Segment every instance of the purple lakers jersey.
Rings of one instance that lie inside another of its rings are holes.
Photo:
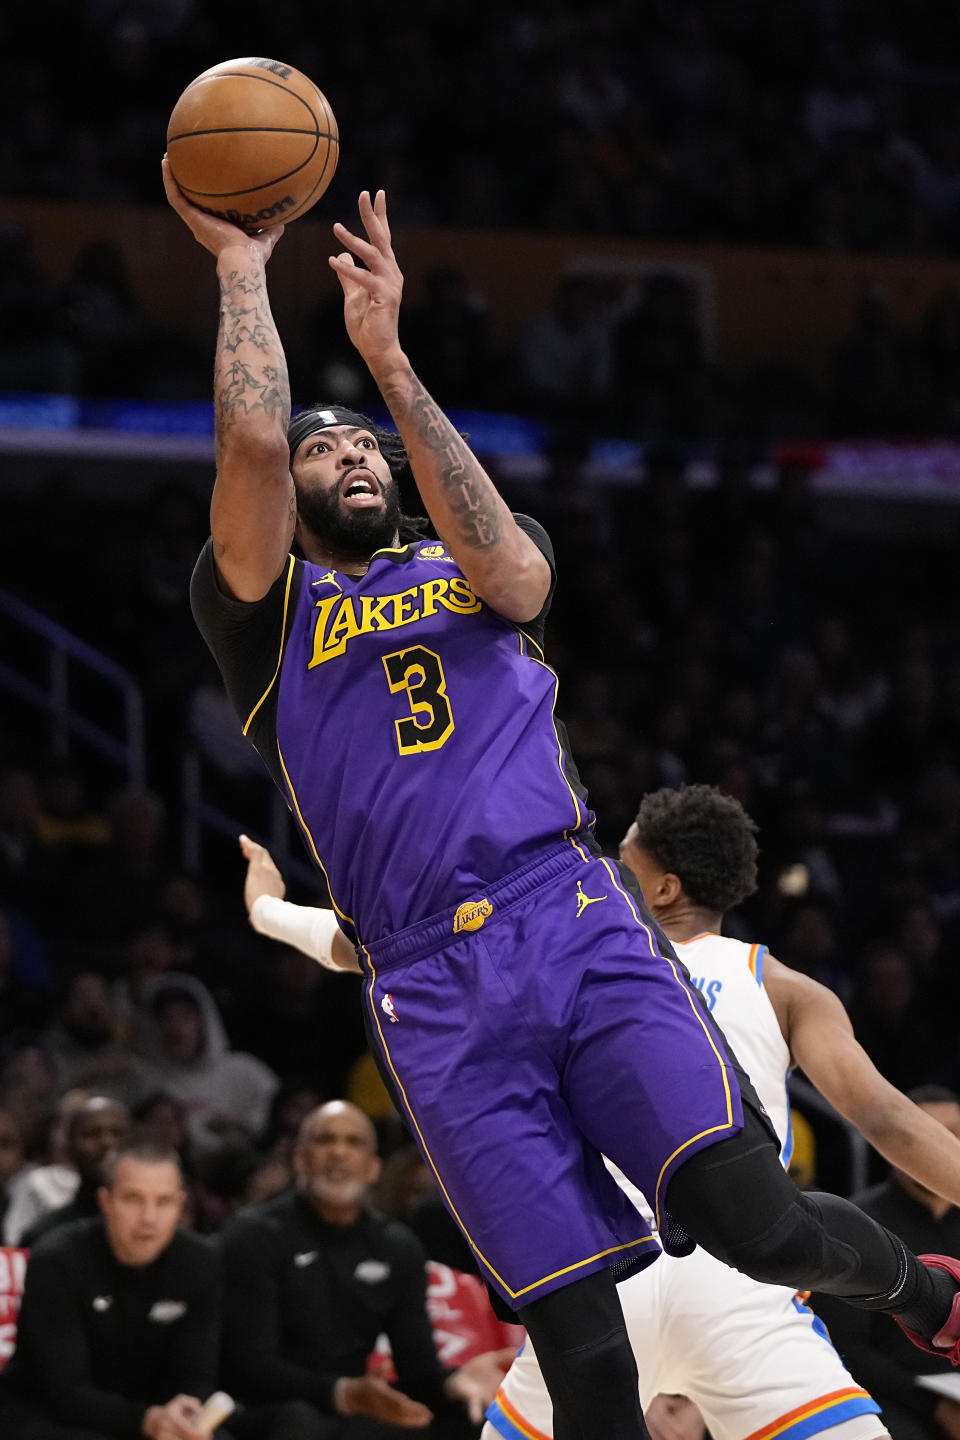
[[[355,577],[291,558],[266,599],[251,605],[224,597],[217,587],[209,542],[195,573],[191,594],[195,615],[220,667],[245,733],[259,751],[296,817],[309,851],[324,872],[335,909],[346,929],[368,944],[472,896],[561,839],[588,839],[593,820],[555,718],[556,676],[543,660],[542,615],[530,626],[512,624],[479,600],[442,543],[430,539],[375,554],[365,576]],[[523,528],[553,562],[548,538],[534,521],[517,516]]]

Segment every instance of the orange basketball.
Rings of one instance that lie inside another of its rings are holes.
[[[225,61],[201,73],[182,93],[171,114],[167,130],[167,154],[174,179],[187,198],[202,209],[250,231],[286,223],[304,214],[323,194],[334,175],[339,155],[338,127],[328,101],[314,83],[293,67],[263,57]]]

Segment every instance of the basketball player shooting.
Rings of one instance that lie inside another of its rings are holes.
[[[240,723],[294,812],[363,969],[367,1033],[393,1094],[491,1288],[529,1330],[552,1398],[557,1440],[622,1440],[645,1435],[636,1369],[614,1283],[655,1259],[659,1242],[602,1163],[606,1154],[650,1200],[663,1248],[680,1255],[697,1243],[755,1278],[828,1291],[899,1316],[920,1343],[960,1354],[959,1263],[922,1264],[895,1238],[842,1199],[801,1195],[780,1166],[778,1142],[760,1103],[624,867],[600,857],[592,817],[555,710],[556,677],[543,661],[544,626],[555,581],[550,540],[534,519],[512,515],[481,465],[413,372],[398,337],[403,278],[392,248],[384,193],[359,195],[362,236],[337,223],[331,266],[343,287],[345,324],[397,427],[391,432],[330,401],[291,418],[286,361],[269,305],[265,271],[280,228],[251,236],[187,203],[164,166],[167,196],[196,239],[216,257],[221,299],[215,363],[216,473],[208,540],[190,586],[194,616],[218,664]],[[409,470],[438,539],[415,538],[399,508],[398,479]]]

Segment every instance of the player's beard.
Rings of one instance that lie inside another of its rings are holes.
[[[396,481],[392,478],[380,485],[385,503],[383,509],[347,511],[341,506],[339,487],[324,491],[317,489],[297,489],[297,511],[299,522],[336,554],[365,559],[379,549],[393,545],[401,516],[399,490]]]

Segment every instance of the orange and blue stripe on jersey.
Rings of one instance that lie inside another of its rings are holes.
[[[798,1407],[751,1434],[745,1440],[804,1440],[860,1414],[880,1412],[880,1406],[860,1387],[852,1386],[819,1397]],[[508,1400],[501,1389],[486,1412],[486,1418],[496,1432],[506,1440],[551,1440],[550,1436],[527,1421]]]
[[[880,1407],[865,1390],[855,1385],[819,1397],[800,1406],[752,1433],[746,1440],[802,1440],[856,1416],[868,1413],[880,1414]]]
[[[506,1397],[501,1388],[486,1412],[486,1418],[497,1433],[507,1440],[552,1440],[551,1436],[533,1426],[523,1418]]]
[[[758,985],[762,985],[762,976],[763,958],[767,951],[766,944],[751,944],[748,961],[748,966]]]

